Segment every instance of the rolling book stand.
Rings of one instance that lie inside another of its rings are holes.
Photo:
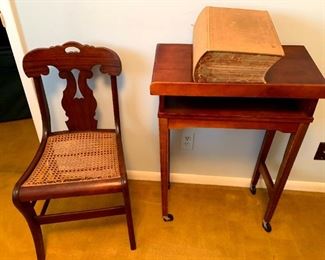
[[[162,215],[165,221],[173,221],[173,215],[168,213],[168,189],[170,185],[170,129],[191,128],[225,128],[248,129],[265,129],[265,135],[253,174],[250,187],[251,194],[256,194],[256,185],[261,174],[266,184],[269,198],[263,221],[263,228],[268,232],[272,231],[270,223],[284,188],[297,154],[309,125],[313,120],[313,116],[318,100],[325,97],[325,80],[305,48],[301,46],[283,46],[285,56],[269,70],[266,76],[266,84],[260,83],[256,84],[252,83],[197,83],[192,81],[192,44],[157,44],[150,94],[159,96],[159,106],[158,110],[160,145],[161,183]],[[271,178],[265,162],[276,131],[291,133],[275,182]]]

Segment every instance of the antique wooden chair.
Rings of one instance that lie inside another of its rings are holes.
[[[117,84],[116,76],[121,73],[121,63],[118,55],[112,50],[105,48],[98,48],[73,42],[68,42],[60,46],[48,48],[36,49],[26,54],[23,61],[24,70],[27,76],[33,78],[42,116],[43,130],[43,137],[38,150],[33,160],[25,172],[16,184],[13,191],[13,202],[28,222],[33,238],[38,259],[45,259],[45,253],[41,225],[45,224],[115,215],[126,214],[130,246],[133,251],[136,247],[131,211],[126,170],[122,146],[119,111]],[[92,91],[86,81],[93,76],[92,69],[95,65],[100,65],[99,71],[110,76],[112,95],[112,104],[114,113],[115,129],[97,129],[97,120],[94,119],[97,103]],[[122,192],[124,200],[124,205],[82,211],[66,212],[54,214],[45,214],[51,199],[114,193]],[[52,132],[49,109],[41,76],[49,74],[49,66],[55,66],[59,71],[59,77],[66,79],[66,87],[63,92],[62,105],[68,118],[66,122],[69,131]],[[38,200],[45,201],[41,213],[36,213],[34,206]],[[79,69],[79,75],[76,81],[72,70]],[[75,98],[78,87],[82,97]]]

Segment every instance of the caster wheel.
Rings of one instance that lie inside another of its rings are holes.
[[[249,189],[250,189],[250,191],[254,196],[256,193],[256,186],[255,185],[251,185]]]
[[[269,222],[265,222],[264,219],[262,225],[265,231],[267,232],[271,232],[272,230],[272,228]]]
[[[174,221],[173,220],[174,218],[172,214],[168,214],[167,216],[163,216],[163,220],[166,222]]]

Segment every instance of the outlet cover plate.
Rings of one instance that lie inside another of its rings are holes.
[[[194,131],[192,131],[188,129],[187,129],[183,131],[181,137],[181,149],[184,150],[193,150],[194,142],[194,135],[195,137]]]

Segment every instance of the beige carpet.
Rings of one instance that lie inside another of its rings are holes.
[[[131,181],[130,186],[137,247],[136,251],[130,251],[126,225],[124,216],[111,217],[92,220],[61,223],[43,226],[47,259],[167,259],[325,259],[325,193],[285,192],[272,221],[273,232],[267,233],[260,227],[267,199],[265,190],[258,190],[254,197],[247,189],[239,188],[196,185],[173,184],[170,193],[170,212],[176,217],[173,222],[166,223],[161,220],[160,187],[158,182]],[[23,120],[14,122],[0,124],[0,203],[1,207],[0,224],[0,259],[35,259],[35,251],[30,232],[23,217],[14,207],[11,201],[11,191],[15,182],[22,173],[33,156],[38,144],[31,120]],[[108,198],[101,196],[97,202],[92,198],[55,201],[49,205],[49,211],[98,205],[118,202],[121,198],[117,196]]]

